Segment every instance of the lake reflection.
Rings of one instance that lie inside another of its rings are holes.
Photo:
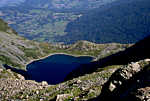
[[[76,57],[68,55],[62,54],[56,54],[52,55],[44,59],[43,59],[36,61],[33,62],[27,65],[27,71],[30,77],[30,79],[37,81],[37,82],[46,81],[50,84],[57,84],[64,81],[65,77],[73,70],[80,66],[81,64],[85,64],[91,62],[93,59],[93,57],[85,56]]]

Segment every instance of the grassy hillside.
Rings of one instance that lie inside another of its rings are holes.
[[[67,33],[69,33],[64,36],[60,36],[60,39],[58,38],[60,42],[72,43],[77,41],[80,40],[86,40],[98,43],[109,43],[113,42],[122,43],[134,43],[150,34],[150,8],[150,1],[148,0],[130,0],[128,1],[118,1],[113,3],[109,5],[104,6],[98,9],[95,9],[79,18],[73,21],[68,24],[66,29],[65,32]]]
[[[0,20],[0,31],[3,31],[4,32],[17,34],[14,30],[9,27],[8,24],[1,19]]]
[[[40,55],[38,56],[42,56],[42,52],[39,52],[39,54],[36,54],[38,53],[36,52],[40,50],[38,50],[31,53],[33,54],[29,56],[28,54],[32,52],[30,51],[35,49],[38,48],[38,44],[34,42],[30,41],[27,40],[21,37],[19,37],[15,31],[9,27],[8,26],[6,23],[1,20],[0,21],[0,63],[7,64],[13,66],[17,66],[21,67],[25,65],[25,63],[35,57],[34,53],[35,54]]]
[[[102,56],[107,54],[111,54],[123,49],[124,49],[129,46],[128,45],[114,44],[112,50],[108,50],[110,51],[107,53],[104,52],[107,48],[113,46],[110,44],[105,45],[101,44],[96,44],[84,41],[81,41],[75,44],[71,45],[63,45],[57,44],[59,45],[54,45],[46,43],[40,43],[28,40],[22,37],[18,36],[16,32],[8,26],[9,25],[2,20],[0,20],[0,59],[0,64],[6,64],[14,67],[23,68],[25,69],[26,64],[32,60],[34,59],[38,59],[42,57],[46,56],[52,53],[66,53],[76,55],[89,55],[97,57],[100,53],[102,50],[103,54],[104,55],[99,55]]]
[[[32,59],[36,59],[46,55],[49,53],[42,52],[46,49],[40,47],[43,47],[41,46],[45,47],[42,43],[40,44],[33,41],[30,41],[18,36],[16,32],[8,26],[8,24],[4,22],[4,21],[0,19],[0,64],[8,64],[8,65],[20,68],[24,68],[24,66],[25,66],[27,62],[31,61]],[[48,46],[50,46],[49,44]]]
[[[74,20],[81,15],[73,13],[68,13],[54,12],[50,10],[41,9],[37,8],[31,8],[27,6],[28,7],[24,7],[23,9],[19,7],[5,8],[0,8],[0,12],[1,10],[4,16],[1,16],[1,18],[8,22],[12,28],[14,28],[20,35],[25,37],[31,40],[41,41],[48,42],[55,42],[55,37],[58,35],[62,36],[66,34],[64,31],[66,27],[69,22]]]

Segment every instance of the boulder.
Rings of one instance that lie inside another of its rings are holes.
[[[73,95],[69,94],[60,94],[62,95],[57,95],[56,101],[63,101],[69,97]]]
[[[41,85],[42,83],[42,86],[48,86],[48,83],[46,81],[42,81]]]
[[[150,101],[150,87],[144,87],[146,88],[141,88],[136,91],[135,95],[132,96],[135,96],[135,100],[142,101]]]
[[[24,76],[23,76],[19,74],[17,74],[17,77],[22,80],[25,80]]]
[[[4,70],[0,68],[0,73]]]
[[[103,98],[107,99],[107,96],[111,96],[112,98],[116,98],[116,96],[118,97],[122,96],[123,93],[126,92],[127,88],[128,90],[128,84],[130,80],[131,79],[138,73],[142,70],[141,65],[140,67],[139,62],[133,62],[135,63],[131,63],[127,65],[125,65],[117,70],[116,71],[116,72],[112,74],[112,75],[109,79],[104,85],[102,89],[102,93],[101,94]]]
[[[147,62],[150,62],[150,59],[146,59],[143,61]]]
[[[77,80],[77,84],[81,83],[82,81],[81,80]]]

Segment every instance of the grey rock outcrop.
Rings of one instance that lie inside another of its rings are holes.
[[[132,63],[124,66],[120,68],[114,73],[112,75],[109,79],[104,85],[102,89],[101,94],[97,99],[98,100],[105,101],[109,99],[111,99],[111,101],[115,100],[120,101],[148,101],[150,100],[149,87],[147,85],[150,79],[150,76],[148,75],[150,72],[148,68],[149,68],[149,63],[150,65],[149,59],[144,59],[146,60],[140,60],[142,61]],[[148,99],[149,100],[144,100],[144,99]]]
[[[63,101],[69,97],[73,96],[69,94],[63,94],[61,95],[57,95],[57,97],[56,101]]]

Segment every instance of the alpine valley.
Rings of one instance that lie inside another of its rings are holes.
[[[18,36],[17,32],[8,26],[9,25],[2,20],[0,20],[0,83],[0,100],[10,100],[14,99],[14,100],[18,99],[31,100],[38,100],[42,99],[45,101],[52,100],[56,99],[57,95],[67,92],[74,92],[74,97],[79,95],[82,91],[77,91],[77,86],[74,88],[66,88],[65,86],[69,87],[71,83],[76,82],[80,82],[79,78],[63,83],[62,83],[55,85],[50,85],[54,83],[46,81],[45,82],[45,78],[42,83],[42,81],[35,82],[35,77],[31,77],[29,76],[31,75],[27,73],[32,73],[32,69],[35,73],[39,73],[41,74],[44,70],[43,74],[38,77],[43,78],[46,72],[47,71],[43,69],[49,68],[47,67],[42,69],[38,72],[33,68],[26,68],[26,66],[32,62],[33,62],[31,65],[35,64],[34,61],[41,63],[45,66],[44,63],[47,61],[55,61],[54,63],[56,64],[56,59],[62,63],[63,63],[63,65],[59,66],[58,70],[56,71],[55,69],[55,76],[59,77],[59,75],[56,75],[59,71],[62,68],[67,69],[64,65],[69,63],[69,66],[78,65],[75,63],[80,63],[82,59],[83,62],[86,63],[82,58],[78,59],[77,58],[76,56],[90,56],[94,58],[96,60],[110,55],[119,51],[124,50],[128,47],[132,46],[133,45],[123,44],[117,44],[113,43],[107,44],[97,44],[85,41],[78,41],[77,43],[70,45],[55,45],[47,43],[40,43],[33,41],[28,40],[22,37]],[[62,56],[51,58],[50,56],[50,60],[46,59],[47,60],[42,62],[42,58],[47,58],[50,54],[54,54],[56,53],[61,53],[70,55],[70,57],[69,61],[64,60],[66,58],[60,57]],[[88,78],[92,80],[97,79],[101,73],[102,72],[98,72],[94,74],[92,74],[82,77],[85,84],[82,84],[88,86],[86,82]],[[92,96],[86,96],[87,99],[92,98],[96,95]],[[108,69],[106,73],[112,73],[112,71]],[[53,82],[57,82],[55,81],[54,81],[56,77],[50,77],[53,78]],[[51,67],[49,67],[50,72],[51,71]],[[62,86],[63,87],[58,88],[58,86]],[[103,74],[101,75],[105,75],[105,71]],[[90,81],[90,82],[94,84],[94,82]],[[94,86],[93,89],[97,89]],[[94,93],[98,94],[98,91]],[[112,67],[107,67],[110,68],[114,68]],[[65,64],[64,63],[64,61],[66,61]],[[30,70],[29,72],[26,70]],[[70,94],[69,96],[69,100],[70,98]],[[81,99],[83,98],[79,98],[79,100]],[[39,95],[39,97],[36,96]],[[88,61],[90,60],[85,60]],[[52,62],[51,65],[52,67]],[[100,71],[102,70],[97,70]],[[98,85],[97,86],[99,89]],[[44,94],[39,94],[42,93]],[[27,95],[30,94],[32,95]],[[33,97],[28,97],[31,96]]]
[[[79,0],[1,0],[0,3],[0,101],[150,101],[150,74],[150,28],[150,0]]]
[[[0,9],[0,17],[3,19],[14,29],[22,36],[27,38],[31,40],[34,40],[42,42],[59,43],[63,43],[68,44],[76,42],[80,40],[85,40],[97,43],[109,43],[113,42],[120,43],[134,43],[147,36],[148,36],[150,31],[149,24],[150,14],[149,16],[150,6],[149,7],[150,0],[130,0],[126,1],[118,0],[35,0],[37,1],[29,0],[15,0],[17,3],[12,2],[14,6],[8,1],[11,5],[3,5]]]
[[[50,42],[57,42],[57,37],[59,36],[63,36],[67,34],[65,31],[67,24],[71,21],[73,21],[79,17],[81,17],[84,12],[91,9],[97,8],[102,5],[104,5],[112,2],[116,0],[35,0],[37,1],[31,0],[19,0],[15,2],[11,2],[8,0],[3,0],[3,3],[1,3],[0,14],[1,18],[2,18],[7,22],[9,23],[11,27],[15,29],[20,35],[32,40]],[[8,1],[9,3],[9,5],[5,5]]]

